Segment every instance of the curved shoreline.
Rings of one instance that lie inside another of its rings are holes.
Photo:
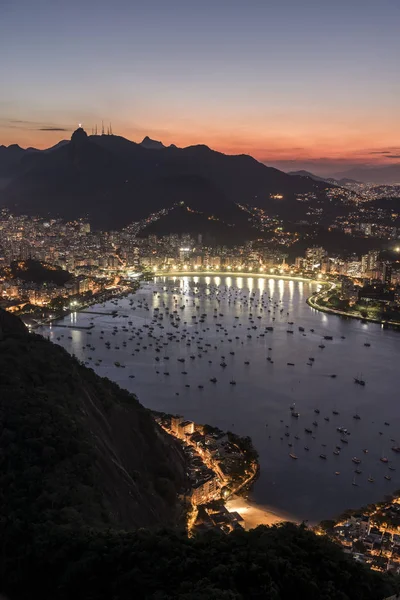
[[[269,279],[269,278],[276,279],[290,280],[323,284],[328,282],[324,280],[320,279],[300,277],[291,275],[278,274],[272,274],[261,272],[250,272],[218,271],[211,271],[158,271],[154,272],[154,277],[171,276],[179,277],[186,276],[219,276],[242,277],[249,277]]]
[[[336,286],[336,282],[327,281],[322,279],[299,277],[291,275],[261,273],[257,272],[207,271],[174,271],[158,272],[153,273],[155,277],[170,276],[174,277],[191,276],[220,276],[243,277],[249,277],[269,279],[269,278],[276,279],[289,280],[322,284],[330,284],[330,288],[326,292],[330,291]],[[311,295],[306,300],[307,305],[314,309],[324,313],[331,314],[336,316],[350,318],[365,322],[369,322],[389,327],[400,328],[400,322],[376,319],[371,317],[363,317],[359,315],[338,310],[328,307],[319,305],[315,300],[315,296]]]
[[[369,322],[381,325],[383,326],[392,327],[396,329],[400,328],[400,322],[383,320],[378,319],[370,317],[365,317],[344,311],[343,311],[320,305],[315,301],[316,297],[312,295],[306,299],[306,303],[312,308],[319,311],[324,313],[331,314],[341,317],[350,318],[358,320],[364,322]],[[336,284],[332,284],[331,287],[322,295],[324,296],[334,288]]]

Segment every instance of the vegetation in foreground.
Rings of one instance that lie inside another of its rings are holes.
[[[44,600],[88,599],[199,600],[227,599],[232,600],[291,600],[295,598],[313,600],[380,600],[394,592],[394,580],[366,569],[344,554],[341,549],[324,537],[318,537],[303,526],[285,524],[272,527],[261,526],[249,532],[237,531],[227,535],[209,533],[193,539],[167,531],[156,533],[143,529],[132,532],[66,527],[62,528],[47,526],[38,531],[35,538],[28,546],[18,543],[18,536],[8,539],[7,551],[2,560],[3,591],[20,600],[32,599],[32,592]]]

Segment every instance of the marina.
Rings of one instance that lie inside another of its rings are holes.
[[[397,332],[383,329],[377,325],[342,319],[316,311],[306,304],[306,299],[319,288],[317,283],[258,277],[164,277],[144,285],[135,295],[109,301],[83,313],[75,313],[39,332],[60,344],[101,375],[110,378],[137,395],[143,404],[155,410],[184,415],[188,419],[213,425],[251,438],[260,458],[260,476],[250,494],[254,502],[291,515],[296,520],[306,519],[312,522],[333,516],[348,508],[379,500],[400,487],[398,474],[400,417],[396,401],[391,391],[398,383],[395,362],[399,355]],[[71,336],[65,336],[57,326],[92,327],[88,330],[71,329]]]

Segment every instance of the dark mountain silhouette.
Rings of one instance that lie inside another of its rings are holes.
[[[343,186],[349,184],[359,183],[358,181],[345,177],[341,179],[337,179],[330,177],[326,177],[326,178],[318,176],[308,171],[304,170],[297,171],[292,171],[287,174],[299,176],[308,177],[316,181],[329,183],[335,186]]]
[[[18,166],[22,158],[28,151],[15,144],[8,146],[0,145],[0,189],[4,186],[11,181],[12,177],[16,172]]]
[[[43,152],[48,153],[58,149],[66,144],[68,144],[70,140],[61,140],[53,146],[44,150],[43,151]],[[32,148],[29,150],[33,150],[38,151],[38,150]]]
[[[297,171],[292,171],[287,173],[292,176],[297,176],[308,177],[316,181],[325,182],[326,180],[327,179],[318,176],[308,171],[304,170],[301,170]]]
[[[69,272],[44,262],[29,259],[25,261],[14,261],[8,266],[0,269],[0,277],[10,275],[14,278],[22,279],[22,281],[42,284],[45,283],[53,283],[60,286],[64,285],[72,276]]]
[[[247,155],[230,156],[214,151],[203,145],[187,147],[147,148],[121,137],[112,135],[88,136],[81,130],[76,130],[68,144],[63,144],[51,152],[30,152],[22,156],[9,184],[1,193],[1,204],[19,213],[59,216],[66,218],[89,216],[95,227],[110,228],[119,227],[147,216],[151,212],[178,202],[184,202],[198,210],[221,216],[236,202],[253,204],[266,207],[270,206],[270,195],[282,194],[281,209],[299,193],[322,193],[328,184],[313,181],[305,177],[291,176],[280,171],[266,166]]]
[[[332,178],[327,178],[326,181],[335,185],[340,185],[344,186],[350,184],[357,184],[361,182],[349,178],[343,177],[345,178],[337,179],[339,180]]]
[[[8,184],[12,180],[13,176],[18,176],[19,171],[18,170],[24,155],[35,153],[49,153],[70,142],[68,140],[62,140],[50,148],[44,150],[40,150],[32,147],[25,149],[16,144],[8,146],[0,146],[0,189]]]
[[[142,141],[140,145],[145,148],[150,149],[161,149],[165,148],[164,144],[160,141],[153,140],[147,136],[142,140]]]
[[[212,212],[208,213],[195,211],[183,203],[175,207],[164,216],[158,220],[152,223],[142,231],[142,235],[146,236],[150,234],[165,235],[172,233],[182,234],[183,233],[189,233],[195,236],[202,233],[204,245],[224,244],[228,246],[233,245],[242,240],[243,241],[259,237],[259,230],[252,227],[249,222],[250,215],[242,210],[235,204],[231,203],[226,209],[224,216],[220,218],[216,217]]]
[[[396,163],[388,166],[378,167],[369,166],[353,168],[335,175],[335,179],[349,178],[360,182],[382,184],[400,184],[400,163]]]

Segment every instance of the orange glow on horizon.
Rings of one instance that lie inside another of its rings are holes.
[[[326,161],[343,162],[344,166],[362,162],[372,164],[389,165],[400,161],[400,150],[398,142],[400,138],[400,123],[369,123],[367,128],[364,119],[360,118],[358,123],[351,127],[346,123],[334,123],[321,125],[316,118],[301,122],[294,120],[290,123],[279,122],[256,125],[249,120],[247,128],[235,122],[229,123],[223,121],[213,127],[212,122],[195,124],[172,119],[167,129],[160,122],[151,127],[137,127],[121,122],[112,121],[114,134],[139,143],[146,135],[154,139],[162,141],[166,146],[173,144],[182,147],[200,144],[204,144],[215,150],[229,154],[248,154],[263,162],[288,161]],[[0,127],[0,141],[4,145],[17,144],[23,147],[49,148],[63,139],[69,139],[74,128],[69,124],[70,131],[43,131],[32,129],[9,129]],[[91,134],[91,125],[83,123],[83,127]],[[393,159],[388,156],[389,152],[393,154]]]

